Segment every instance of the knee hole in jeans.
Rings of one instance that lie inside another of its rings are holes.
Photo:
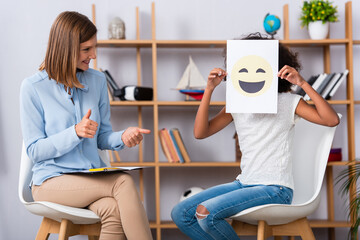
[[[206,208],[206,207],[202,205],[198,205],[197,209],[196,210],[196,215],[197,219],[203,219],[207,217],[210,213]]]

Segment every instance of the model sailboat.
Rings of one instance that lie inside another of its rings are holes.
[[[184,74],[183,75],[176,88],[177,89],[182,93],[187,95],[197,100],[201,100],[203,96],[204,90],[206,86],[206,82],[192,59],[190,55],[189,58],[189,63],[185,70]]]

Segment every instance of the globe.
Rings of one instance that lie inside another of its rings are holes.
[[[265,17],[263,24],[264,27],[266,32],[272,36],[272,38],[273,38],[279,28],[280,28],[281,24],[280,18],[275,15],[270,14],[268,13]]]

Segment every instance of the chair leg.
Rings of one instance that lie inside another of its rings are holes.
[[[307,218],[303,218],[298,220],[301,225],[301,227],[300,229],[302,230],[300,235],[303,240],[316,240],[312,230],[308,221]]]
[[[65,219],[62,219],[59,231],[59,238],[57,239],[62,240],[68,240],[69,237],[68,230],[69,225],[71,224],[69,220]]]
[[[44,217],[41,223],[40,227],[36,236],[36,240],[47,240],[50,234],[50,230],[52,222],[51,220],[45,217]]]
[[[63,218],[60,225],[59,234],[59,240],[68,240],[69,237],[72,236],[80,234],[80,229],[81,225],[75,224],[73,224],[70,220],[64,219]]]
[[[258,223],[258,229],[257,236],[257,240],[264,240],[271,236],[272,236],[272,231],[270,226],[269,228],[269,226],[265,221],[261,220]]]

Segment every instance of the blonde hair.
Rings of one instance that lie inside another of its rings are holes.
[[[76,76],[77,66],[80,50],[80,43],[86,42],[96,34],[97,30],[95,26],[86,16],[76,12],[66,11],[59,14],[52,26],[50,31],[48,45],[44,61],[43,61],[38,70],[44,70],[48,73],[49,79],[53,79],[57,81],[57,83],[61,83],[70,88],[74,87],[81,88],[85,87],[79,82]]]

